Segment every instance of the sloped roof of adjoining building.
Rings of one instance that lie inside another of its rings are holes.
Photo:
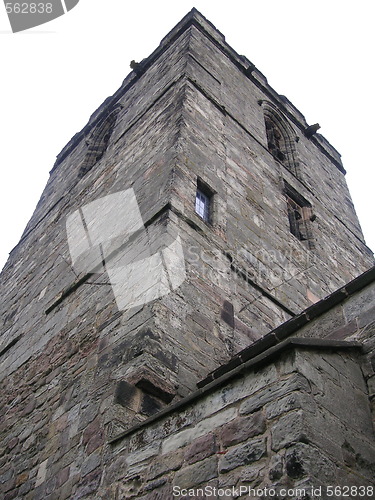
[[[362,349],[362,342],[350,338],[356,329],[340,328],[340,334],[336,335],[336,331],[330,332],[330,338],[322,338],[298,336],[301,329],[330,312],[337,306],[346,302],[360,293],[367,287],[375,283],[375,266],[374,266],[347,284],[305,310],[300,314],[292,318],[237,354],[227,363],[218,368],[197,384],[198,389],[190,395],[175,403],[170,404],[158,413],[108,440],[113,443],[160,419],[174,411],[178,411],[230,381],[246,372],[266,365],[286,351],[293,349],[306,349],[338,351],[355,349],[359,351]],[[370,306],[370,320],[366,311],[365,315],[369,323],[375,320],[375,305]],[[335,337],[345,337],[339,340]],[[346,335],[349,339],[345,340]]]
[[[333,340],[334,332],[331,332],[331,339],[318,339],[314,338],[310,339],[302,338],[286,340],[307,324],[318,318],[328,311],[375,281],[375,266],[374,266],[347,284],[311,306],[298,315],[290,319],[248,347],[244,349],[232,358],[227,364],[223,365],[211,373],[203,380],[196,385],[200,388],[221,377],[225,374],[258,357],[264,357],[267,351],[284,349],[287,345],[296,344],[311,345],[315,347],[320,345],[325,346],[332,345],[332,347],[339,346],[341,341]],[[348,336],[354,332],[348,331]]]

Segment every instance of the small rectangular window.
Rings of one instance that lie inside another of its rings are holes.
[[[311,222],[314,218],[312,210],[311,204],[306,200],[290,186],[285,181],[285,194],[287,205],[287,210],[289,222],[290,232],[302,242],[305,242],[310,249],[314,247],[312,239],[311,228]]]
[[[196,194],[195,209],[196,212],[204,221],[209,222],[210,214],[210,197],[209,195],[204,193],[201,189],[197,188]]]
[[[288,196],[286,196],[287,202],[288,215],[290,228],[291,233],[295,236],[301,241],[308,239],[304,226],[303,206],[301,206],[294,200]]]
[[[206,223],[213,224],[214,212],[214,192],[209,185],[198,177],[197,179],[195,201],[195,211]]]

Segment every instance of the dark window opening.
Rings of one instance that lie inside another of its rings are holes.
[[[102,158],[106,151],[109,143],[110,138],[116,124],[119,109],[117,109],[108,116],[96,127],[88,141],[88,147],[87,152],[79,170],[78,177],[81,178]]]
[[[282,150],[282,140],[283,142],[282,136],[280,132],[276,126],[270,119],[266,118],[265,121],[267,137],[268,147],[269,151],[278,159],[282,162],[285,162],[286,156]]]
[[[304,222],[303,208],[291,198],[287,195],[287,201],[288,215],[291,233],[295,236],[301,241],[308,240],[306,229],[305,231]]]
[[[206,222],[212,222],[212,203],[213,193],[207,185],[198,180],[195,201],[195,212]]]
[[[266,135],[267,148],[274,158],[284,165],[285,167],[297,177],[300,178],[301,175],[299,163],[297,159],[296,142],[298,142],[298,138],[295,134],[294,130],[286,116],[285,116],[271,103],[264,101],[259,101],[263,108],[264,114],[265,129]]]
[[[289,222],[290,232],[299,240],[306,243],[309,248],[313,248],[311,225],[311,221],[313,220],[313,216],[311,204],[300,195],[291,187],[285,183],[285,193],[287,205],[287,211]]]

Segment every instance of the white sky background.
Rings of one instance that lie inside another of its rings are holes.
[[[75,133],[82,129],[96,108],[119,88],[124,78],[130,71],[129,62],[134,59],[138,61],[148,56],[171,29],[194,6],[224,34],[228,43],[240,54],[245,55],[267,78],[269,83],[278,93],[286,96],[305,116],[309,124],[320,122],[320,132],[341,153],[349,186],[368,246],[375,250],[375,232],[372,217],[374,210],[374,147],[374,97],[375,1],[359,0],[352,2],[345,0],[256,0],[223,2],[210,0],[176,1],[81,0],[75,8],[59,19],[25,32],[12,34],[2,1],[0,5],[0,45],[1,67],[0,90],[1,183],[0,210],[0,270],[4,264],[10,251],[17,243],[41,195],[57,155]]]

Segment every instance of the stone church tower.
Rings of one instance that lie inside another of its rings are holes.
[[[245,56],[239,56],[210,22],[194,9],[165,37],[149,58],[135,64],[119,90],[105,102],[59,154],[46,187],[17,247],[13,250],[1,276],[1,333],[0,356],[2,452],[0,482],[4,499],[171,499],[193,488],[227,488],[214,498],[237,498],[235,487],[259,488],[251,498],[268,497],[265,488],[289,488],[290,492],[277,498],[302,498],[290,488],[307,488],[304,498],[313,498],[311,488],[334,486],[362,487],[370,499],[375,460],[371,402],[375,386],[373,368],[373,257],[364,240],[347,187],[340,155],[285,97],[276,94],[260,71]],[[210,498],[208,490],[202,495],[194,489],[195,498]]]

